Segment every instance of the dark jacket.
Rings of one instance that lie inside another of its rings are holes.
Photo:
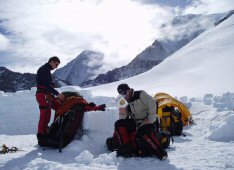
[[[50,64],[48,63],[45,64],[38,69],[36,77],[37,86],[41,86],[46,88],[46,90],[50,92],[54,95],[58,95],[59,93],[58,91],[54,89],[52,79],[51,72],[52,68]]]

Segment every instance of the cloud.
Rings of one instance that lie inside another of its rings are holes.
[[[193,4],[190,6],[188,6],[184,12],[184,14],[189,14],[193,13],[194,14],[198,14],[202,13],[205,14],[209,14],[220,13],[227,12],[234,9],[234,4],[233,0],[194,0]]]
[[[161,36],[157,38],[160,40],[164,40],[179,41],[183,40],[184,41],[192,40],[190,39],[194,38],[202,32],[214,26],[214,24],[221,15],[199,15],[192,14],[188,15],[180,16],[175,17],[172,21],[162,26],[161,31]]]
[[[151,0],[147,2],[142,0],[141,3],[137,0],[45,0],[26,0],[22,1],[14,0],[0,0],[0,21],[4,20],[2,27],[10,33],[7,37],[10,43],[4,43],[4,54],[15,58],[14,67],[20,70],[16,71],[25,72],[36,72],[37,68],[45,62],[52,56],[56,55],[60,57],[62,66],[66,64],[80,54],[84,50],[90,50],[101,51],[105,56],[104,61],[113,67],[119,67],[128,63],[138,54],[144,50],[148,46],[152,44],[155,39],[163,36],[161,30],[161,25],[169,22],[175,16],[181,13],[181,7],[161,6]],[[0,60],[0,66],[8,63],[8,67],[12,67],[6,58]],[[194,9],[192,8],[186,8],[187,12]],[[174,0],[173,3],[182,2],[178,0]],[[188,5],[193,0],[188,0]],[[23,65],[24,67],[19,69]]]
[[[183,8],[189,5],[194,1],[192,0],[134,0],[140,2],[143,4],[158,4],[163,6],[167,6],[178,7]]]
[[[8,49],[7,48],[9,47],[10,42],[7,37],[6,37],[2,34],[0,32],[0,51],[4,51]]]
[[[61,56],[62,65],[64,65],[84,50],[97,50],[103,52],[105,56],[105,62],[116,68],[130,61],[140,52],[146,47],[151,44],[158,33],[157,26],[167,19],[170,13],[158,6],[145,6],[130,0],[113,0],[93,1],[61,0],[57,1],[53,0],[47,1],[27,0],[23,1],[11,0],[6,1],[0,0],[1,4],[0,9],[0,19],[5,21],[4,28],[11,32],[11,42],[10,52],[14,56],[30,62],[29,57],[34,64],[27,63],[33,67],[35,71],[42,61],[46,61],[49,57],[54,55]]]

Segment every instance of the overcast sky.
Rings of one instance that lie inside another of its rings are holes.
[[[108,64],[113,68],[128,64],[135,56],[141,52],[148,46],[152,44],[155,39],[165,37],[160,30],[160,25],[167,23],[176,15],[192,13],[198,14],[203,13],[207,14],[225,12],[234,9],[234,4],[233,0],[140,0],[26,0],[22,1],[16,0],[0,0],[0,66],[4,66],[12,70],[20,72],[30,72],[35,73],[39,66],[45,63],[51,56],[56,55],[61,58],[61,66],[66,64],[77,56],[84,50],[93,50],[102,52],[105,55],[104,62]]]

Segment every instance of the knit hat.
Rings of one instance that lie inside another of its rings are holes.
[[[117,89],[117,90],[119,94],[123,92],[124,91],[126,91],[130,89],[130,87],[126,84],[120,84]]]

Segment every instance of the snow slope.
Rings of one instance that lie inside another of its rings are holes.
[[[21,91],[14,93],[8,93],[0,92],[0,145],[4,143],[10,146],[15,146],[21,149],[19,152],[0,155],[0,169],[53,169],[110,170],[114,169],[127,170],[132,169],[139,170],[168,169],[172,170],[181,169],[187,170],[194,169],[210,169],[214,170],[227,169],[234,169],[234,135],[233,131],[234,127],[234,89],[233,68],[234,36],[234,16],[230,18],[211,30],[207,31],[155,68],[148,72],[124,81],[128,83],[136,89],[144,89],[152,95],[159,91],[163,91],[175,96],[183,102],[188,104],[195,120],[196,124],[192,126],[188,126],[184,128],[185,137],[174,137],[175,141],[167,151],[169,156],[167,160],[161,161],[156,158],[125,158],[117,157],[115,152],[109,153],[105,147],[105,139],[112,135],[114,122],[118,119],[118,110],[113,98],[117,96],[116,87],[120,82],[88,89],[81,89],[78,87],[65,87],[58,89],[61,91],[80,91],[88,101],[92,101],[98,104],[107,103],[107,110],[104,112],[89,112],[85,113],[84,122],[84,134],[80,139],[76,139],[63,150],[63,153],[59,153],[58,150],[51,149],[43,150],[37,146],[36,133],[38,117],[39,117],[37,104],[35,100],[35,88],[29,91]]]

